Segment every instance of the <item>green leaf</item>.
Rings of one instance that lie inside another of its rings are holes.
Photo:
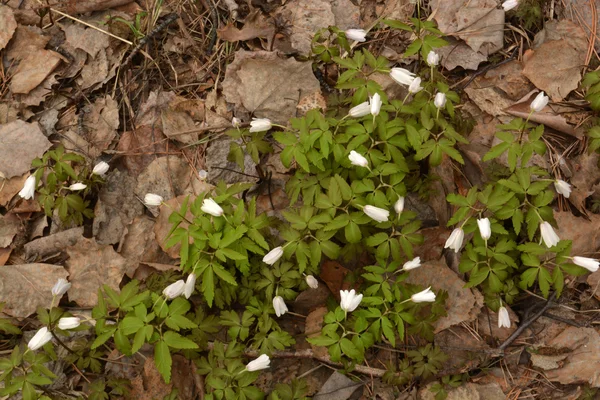
[[[203,274],[202,285],[201,285],[203,293],[209,307],[212,307],[214,296],[215,291],[214,280],[213,268],[209,267],[205,269]]]
[[[384,316],[384,317],[381,318],[381,326],[383,333],[392,346],[395,347],[395,333],[393,329],[393,326],[391,322],[388,318]]]
[[[354,360],[358,360],[362,359],[363,355],[361,353],[356,347],[349,339],[345,338],[344,338],[339,343],[342,351],[345,355]]]
[[[195,349],[199,346],[191,340],[182,336],[178,333],[171,331],[167,331],[163,337],[164,342],[170,347],[177,349]]]
[[[144,321],[136,317],[129,316],[124,318],[119,324],[119,327],[125,335],[130,335],[140,330],[144,325]]]
[[[346,240],[350,243],[359,243],[362,237],[361,231],[359,226],[353,221],[350,221],[348,225],[346,225],[345,230],[345,234]]]
[[[154,353],[155,363],[158,370],[167,384],[170,382],[171,376],[171,372],[172,360],[168,345],[162,340],[155,345],[155,349]]]
[[[219,264],[215,263],[212,264],[212,269],[217,276],[222,280],[233,286],[237,286],[237,283],[232,275]]]
[[[301,148],[297,147],[295,147],[294,152],[294,157],[299,166],[306,172],[310,172],[310,167],[306,156]]]
[[[338,342],[338,339],[333,338],[321,335],[312,338],[308,338],[307,341],[312,344],[318,346],[322,346],[326,347]]]

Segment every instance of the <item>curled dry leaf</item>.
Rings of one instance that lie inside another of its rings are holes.
[[[587,384],[595,388],[600,387],[600,377],[597,372],[600,367],[600,360],[597,355],[600,351],[600,334],[593,328],[588,328],[568,327],[558,336],[547,344],[557,351],[568,349],[569,351],[565,361],[560,363],[560,368],[546,371],[545,375],[548,380],[565,384]]]
[[[4,49],[13,35],[17,27],[16,21],[14,17],[12,9],[9,7],[4,5],[0,5],[0,50]]]
[[[10,88],[13,93],[22,94],[26,94],[38,86],[59,64],[63,58],[60,54],[50,50],[40,50],[30,54],[20,62],[10,82]]]

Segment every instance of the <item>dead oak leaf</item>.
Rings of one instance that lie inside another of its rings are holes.
[[[92,307],[96,305],[98,300],[97,295],[98,289],[106,284],[114,290],[119,291],[119,285],[125,272],[129,267],[127,259],[116,253],[112,246],[107,245],[103,246],[96,243],[94,239],[84,239],[77,242],[74,246],[68,247],[66,251],[69,257],[66,264],[72,286],[68,293],[69,300],[74,301],[81,307]]]
[[[311,64],[297,61],[292,58],[282,59],[276,53],[263,51],[251,52],[240,50],[236,52],[234,61],[228,66],[223,84],[223,92],[227,102],[242,106],[247,110],[262,118],[268,118],[283,125],[296,114],[296,107],[300,98],[307,94],[319,91],[321,86],[312,71]]]
[[[52,300],[52,296],[51,289],[59,278],[66,279],[68,275],[67,271],[61,266],[48,264],[35,263],[33,264],[11,265],[0,267],[0,303],[6,303],[3,312],[8,315],[19,318],[24,318],[34,313],[38,307],[48,307]]]
[[[0,51],[4,48],[12,37],[17,27],[16,21],[14,17],[12,9],[8,6],[0,5]]]
[[[23,94],[27,94],[45,80],[48,75],[58,66],[62,59],[61,55],[53,51],[47,50],[38,50],[37,52],[30,54],[24,59],[20,63],[10,83],[10,88],[13,93]]]
[[[7,179],[24,174],[30,170],[32,160],[42,156],[46,150],[50,148],[51,144],[43,134],[37,122],[33,123],[28,123],[21,120],[17,120],[7,124],[0,125],[0,171]]]
[[[108,47],[109,45],[109,36],[97,30],[86,27],[78,23],[70,23],[72,24],[61,25],[61,27],[65,33],[66,41],[72,46],[83,50],[92,57],[95,58],[99,51]]]

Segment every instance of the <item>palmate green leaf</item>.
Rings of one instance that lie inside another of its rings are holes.
[[[221,265],[217,263],[213,263],[212,265],[212,269],[217,276],[222,280],[231,285],[236,286],[237,286],[237,281],[236,283],[234,276],[225,269]],[[207,268],[207,270],[209,269],[211,268]]]
[[[119,329],[126,335],[130,335],[140,330],[144,325],[144,321],[136,317],[130,316],[124,318],[119,324]]]
[[[214,298],[215,291],[214,278],[213,268],[210,266],[204,270],[202,277],[202,292],[206,300],[209,307],[212,307],[212,305]]]
[[[182,336],[178,333],[171,331],[167,331],[163,337],[164,342],[170,347],[176,349],[195,349],[199,346],[191,340],[187,338]]]
[[[506,142],[501,142],[503,143],[498,144],[490,149],[483,157],[483,161],[489,161],[498,157],[508,150],[511,144]]]
[[[343,353],[350,358],[357,361],[362,360],[363,356],[362,354],[357,348],[350,340],[346,338],[342,338],[339,343],[340,346]]]
[[[170,381],[171,377],[171,372],[172,360],[168,345],[162,339],[156,343],[154,352],[155,364],[157,368],[167,385]]]
[[[304,171],[309,172],[310,172],[310,166],[308,162],[308,160],[305,154],[303,149],[299,147],[295,147],[293,152],[294,156],[295,159],[297,163]]]
[[[392,347],[395,347],[396,339],[395,337],[395,333],[393,329],[393,325],[389,319],[385,316],[384,315],[381,319],[381,328],[384,335],[387,340],[391,343]]]

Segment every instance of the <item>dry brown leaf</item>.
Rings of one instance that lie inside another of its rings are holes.
[[[600,387],[600,375],[597,373],[600,368],[600,358],[597,357],[600,352],[600,335],[594,328],[588,328],[569,327],[547,345],[557,350],[570,350],[566,361],[562,363],[559,369],[546,371],[546,378],[551,381],[558,382],[562,384],[588,384],[592,387]]]
[[[435,344],[440,347],[449,357],[443,364],[440,375],[450,375],[477,368],[488,360],[490,356],[486,352],[486,350],[491,350],[490,346],[481,338],[473,334],[471,330],[461,326],[456,326],[439,332],[435,336]],[[487,324],[486,322],[485,329],[487,331]]]
[[[191,144],[198,141],[198,132],[192,132],[198,128],[198,127],[190,115],[183,111],[176,110],[176,104],[172,104],[161,113],[163,132],[166,136],[173,140],[175,140],[185,144]],[[190,133],[181,134],[184,132],[188,132]]]
[[[583,215],[588,215],[585,205],[586,199],[596,193],[599,188],[600,178],[600,174],[598,174],[598,167],[600,160],[600,156],[596,151],[591,154],[586,152],[571,160],[573,170],[570,176],[570,182],[572,185],[572,191],[569,200]]]
[[[483,304],[483,297],[478,290],[464,288],[465,282],[456,275],[456,273],[449,269],[443,261],[430,261],[425,263],[419,268],[410,271],[409,275],[406,281],[407,283],[420,285],[424,287],[431,286],[433,291],[442,290],[447,291],[449,296],[445,304],[449,315],[442,317],[434,324],[436,333],[465,321],[466,322],[474,320],[478,315]]]
[[[139,126],[135,131],[127,131],[121,134],[117,149],[122,156],[123,163],[132,176],[138,176],[150,163],[156,159],[158,153],[162,153],[167,151],[167,143],[165,137],[160,129],[149,125]]]
[[[268,46],[270,45],[270,41],[273,37],[275,33],[275,29],[273,23],[268,21],[263,17],[261,12],[257,9],[249,14],[245,19],[244,25],[241,30],[237,28],[230,22],[225,27],[218,30],[218,36],[223,40],[231,42],[251,40],[257,38],[265,38],[269,40]]]
[[[446,400],[506,400],[507,396],[503,392],[500,385],[497,383],[481,384],[469,382],[455,388],[448,388]],[[430,389],[432,383],[427,386],[420,388],[418,398],[420,400],[436,400],[436,392]]]
[[[446,39],[450,44],[444,47],[437,49],[436,51],[441,57],[443,67],[449,70],[452,70],[459,66],[463,67],[464,69],[477,70],[480,63],[487,61],[487,55],[480,52],[475,51],[464,43],[451,38]]]
[[[14,236],[20,231],[21,225],[18,220],[19,219],[14,218],[14,214],[8,214],[4,216],[0,216],[0,248],[4,248],[9,246],[12,244]]]
[[[585,61],[585,56],[587,48],[587,38],[581,28],[569,20],[563,20],[559,22],[551,21],[539,35],[545,35],[545,39],[541,45],[534,50],[529,50],[524,57],[525,62],[523,74],[540,89],[545,91],[555,102],[561,101],[573,90],[577,88],[581,79],[581,68]],[[536,35],[536,41],[543,41]]]
[[[148,355],[145,359],[142,373],[131,377],[131,390],[129,393],[130,398],[142,400],[151,400],[164,398],[170,394],[172,390],[173,384],[166,384],[162,378],[160,373],[157,369],[153,356]]]
[[[109,61],[105,49],[100,49],[95,58],[88,56],[88,60],[81,70],[80,77],[77,78],[77,83],[82,89],[86,89],[104,81],[109,75]]]
[[[317,109],[322,111],[326,111],[327,107],[326,100],[319,90],[315,92],[308,94],[301,99],[296,107],[300,116],[304,116],[309,110]]]
[[[42,31],[39,27],[19,25],[17,28],[13,38],[8,47],[6,53],[7,60],[14,60],[19,61],[24,59],[31,54],[35,54],[40,50],[44,49],[50,38],[50,37],[42,35]]]
[[[360,16],[360,9],[349,0],[338,0],[334,1],[326,0],[293,0],[287,1],[281,12],[291,23],[290,39],[293,48],[305,55],[310,52],[312,38],[315,32],[322,28],[326,28],[330,26],[336,26],[343,30],[351,28],[359,28]]]
[[[38,123],[28,123],[18,120],[7,124],[0,125],[0,171],[6,178],[10,178],[23,175],[30,170],[32,160],[42,156],[46,150],[50,148],[51,144],[43,134],[40,129]]]
[[[52,92],[52,86],[58,82],[56,78],[57,73],[53,72],[36,87],[32,90],[26,95],[18,95],[17,97],[22,105],[29,106],[38,106],[41,102],[45,100],[48,95]]]
[[[190,185],[191,169],[188,163],[182,157],[174,156],[166,156],[158,158],[151,162],[137,178],[137,184],[134,191],[142,200],[147,193],[152,193],[160,195],[166,200],[171,199],[182,194],[191,193],[188,189]]]
[[[136,180],[127,173],[115,169],[110,174],[99,192],[98,197],[94,212],[95,215],[93,223],[93,234],[98,244],[114,244],[120,242],[126,232],[127,226],[138,216],[144,213],[144,207],[132,191],[131,188],[135,186]]]
[[[79,239],[83,238],[83,227],[77,227],[46,236],[40,238],[29,242],[24,245],[25,253],[25,259],[30,262],[42,259],[47,256],[55,254],[65,250],[69,246],[75,245]]]
[[[572,245],[571,254],[576,255],[589,257],[600,249],[600,215],[594,214],[590,214],[588,219],[574,216],[571,212],[557,211],[554,216],[558,226],[557,234],[562,239],[567,239],[572,240]]]
[[[14,17],[12,9],[9,7],[4,5],[0,5],[0,50],[4,49],[12,37],[17,27],[17,23]]]
[[[62,266],[46,264],[25,264],[21,265],[11,265],[0,267],[0,303],[6,303],[2,313],[19,318],[24,318],[34,313],[38,307],[48,308],[52,300],[52,296],[51,289],[59,278],[67,279],[68,273]]]
[[[140,263],[135,271],[133,275],[133,279],[137,279],[139,281],[143,281],[149,276],[156,273],[168,271],[178,271],[180,270],[179,266],[175,265],[168,264],[152,263]]]
[[[13,93],[23,94],[27,94],[45,80],[48,75],[58,66],[62,59],[61,55],[53,51],[47,50],[39,50],[30,54],[20,62],[10,83],[10,88]]]
[[[0,179],[0,205],[5,206],[9,203],[12,198],[22,189],[24,184],[26,180],[29,175],[29,172],[24,175],[20,176],[16,176],[12,178],[8,179]]]
[[[279,58],[276,53],[263,51],[253,52],[238,50],[232,63],[228,66],[223,84],[223,93],[227,101],[243,107],[257,116],[263,118],[268,118],[281,124],[286,124],[290,118],[295,116],[296,106],[303,95],[319,91],[320,86],[312,71],[311,64],[297,61],[292,58],[285,59]]]
[[[140,107],[136,114],[135,122],[135,126],[139,127],[147,125],[151,127],[155,125],[163,110],[167,109],[170,103],[174,101],[178,96],[172,92],[156,91],[151,91],[147,99]]]
[[[132,277],[139,270],[138,263],[157,263],[166,264],[171,260],[161,249],[157,241],[154,231],[155,221],[147,216],[139,216],[128,226],[126,235],[123,239],[120,250],[120,254],[127,259],[132,261],[132,265],[136,270],[127,270],[127,276]]]
[[[348,400],[356,390],[363,386],[363,382],[355,382],[348,377],[336,371],[334,371],[321,388],[317,394],[312,397],[315,400]]]
[[[66,40],[72,47],[83,50],[93,58],[95,58],[99,51],[108,47],[109,45],[109,36],[97,30],[85,26],[79,23],[71,22],[73,23],[64,24],[60,25],[64,32],[65,32]]]
[[[73,246],[68,247],[66,251],[69,257],[66,263],[72,285],[68,293],[69,301],[75,301],[80,307],[94,307],[98,300],[97,296],[98,290],[105,284],[118,292],[120,283],[124,274],[129,268],[128,260],[116,253],[112,246],[107,245],[103,246],[97,244],[94,239],[89,239],[83,238]]]

